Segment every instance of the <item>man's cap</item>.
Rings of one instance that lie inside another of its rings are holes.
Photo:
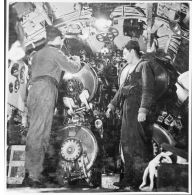
[[[53,26],[47,26],[46,29],[46,35],[47,41],[52,41],[57,37],[59,36],[62,37],[62,35],[61,31],[57,28]]]
[[[139,55],[140,51],[140,47],[138,41],[134,40],[130,40],[125,46],[125,48],[129,50],[134,49]]]

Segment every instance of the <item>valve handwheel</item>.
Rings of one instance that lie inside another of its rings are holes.
[[[98,34],[97,36],[96,34],[96,39],[101,42],[104,42],[105,38],[105,35],[103,34]]]
[[[114,36],[114,37],[118,36],[119,33],[117,29],[115,28],[110,28],[109,30]]]

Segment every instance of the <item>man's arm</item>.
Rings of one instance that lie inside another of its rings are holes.
[[[114,111],[117,106],[119,105],[121,98],[122,95],[121,92],[122,87],[120,87],[116,93],[114,97],[109,104],[108,107],[109,108]]]
[[[58,50],[57,49],[57,54],[56,59],[55,59],[57,64],[59,65],[62,70],[67,71],[71,73],[77,73],[81,68],[81,66],[79,62],[78,61],[70,60],[62,51]]]
[[[147,114],[151,105],[152,105],[154,94],[154,88],[155,80],[153,72],[149,63],[147,61],[146,64],[143,65],[142,70],[142,92],[141,101],[141,105],[139,109],[139,112],[143,112]]]

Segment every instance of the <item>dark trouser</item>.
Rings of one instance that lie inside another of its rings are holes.
[[[58,93],[57,88],[54,83],[50,79],[46,78],[47,79],[41,79],[33,83],[28,96],[27,100],[28,114],[30,126],[27,135],[26,147],[25,164],[25,168],[29,174],[29,178],[30,177],[35,180],[38,180],[43,170],[43,163],[46,151],[49,143],[51,128],[53,117],[55,105]]]
[[[152,154],[152,146],[149,135],[146,134],[148,134],[146,129],[143,129],[142,125],[137,121],[139,106],[138,98],[136,96],[132,95],[125,99],[123,106],[123,114],[121,132],[121,141],[123,152],[125,162],[124,173],[124,178],[130,185],[132,184],[136,186],[140,186],[138,185],[141,184],[142,176]]]

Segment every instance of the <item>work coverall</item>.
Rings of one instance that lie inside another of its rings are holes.
[[[46,45],[45,47],[37,52],[32,60],[32,72],[31,87],[27,99],[27,103],[29,123],[29,129],[27,135],[26,145],[25,168],[28,173],[30,178],[34,180],[39,180],[41,173],[43,170],[43,163],[46,151],[49,143],[51,128],[53,117],[55,105],[58,95],[58,85],[61,75],[62,71],[67,71],[73,73],[77,73],[80,69],[80,64],[70,60],[57,48],[50,45]]]
[[[152,104],[154,95],[154,77],[152,69],[148,61],[140,61],[136,67],[133,72],[128,75],[124,85],[120,87],[108,107],[113,110],[122,103],[122,114],[121,137],[121,142],[123,154],[125,162],[124,171],[124,176],[123,181],[125,181],[130,185],[138,186],[141,182],[143,172],[147,165],[146,163],[150,160],[150,155],[152,151],[149,132],[143,128],[142,124],[138,122],[137,118],[138,116],[138,112],[144,112],[147,114]]]

